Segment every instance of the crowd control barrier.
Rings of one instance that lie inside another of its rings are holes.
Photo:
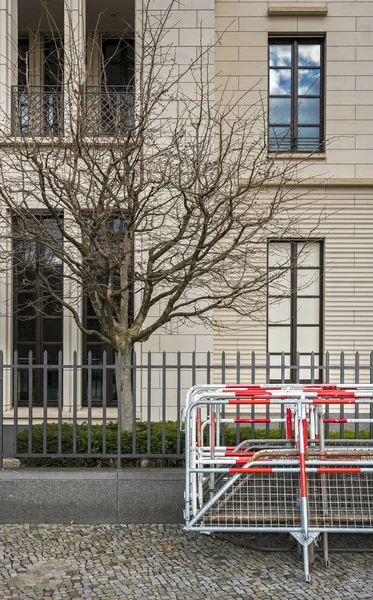
[[[186,457],[185,530],[208,533],[217,532],[288,532],[296,539],[302,551],[305,581],[310,581],[310,567],[315,543],[322,541],[325,563],[329,565],[328,533],[373,533],[373,440],[325,440],[325,424],[357,422],[369,423],[373,420],[365,417],[358,419],[346,415],[348,406],[360,404],[368,406],[367,415],[371,414],[369,405],[373,404],[373,385],[284,385],[198,385],[190,389],[187,395],[185,415]],[[283,424],[286,435],[282,440],[240,439],[240,427],[245,424]],[[225,438],[230,427],[238,432],[236,445],[225,445]],[[334,416],[325,418],[326,406],[332,407]],[[252,417],[251,406],[256,408],[256,417]],[[346,410],[341,418],[339,409],[343,406]],[[260,407],[265,408],[261,417]]]

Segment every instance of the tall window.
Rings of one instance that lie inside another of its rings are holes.
[[[60,297],[63,293],[63,267],[61,261],[52,250],[54,244],[62,243],[61,235],[54,219],[41,215],[35,221],[35,234],[31,234],[32,228],[27,225],[27,233],[23,232],[24,223],[20,218],[13,221],[13,273],[14,349],[18,351],[19,364],[27,366],[29,359],[29,351],[33,352],[33,365],[43,365],[43,353],[47,351],[49,365],[57,364],[59,351],[62,351],[63,313],[61,305],[50,292]],[[29,403],[28,371],[20,368],[18,382],[18,401],[20,405]],[[43,404],[43,375],[41,370],[33,370],[32,396],[34,404]],[[58,395],[58,377],[57,370],[49,369],[47,377],[47,398],[50,403],[56,402]],[[50,245],[41,243],[43,238],[55,241]],[[49,283],[50,290],[45,284],[46,279]]]
[[[107,364],[115,365],[115,355],[113,349],[94,334],[90,335],[83,334],[83,363],[87,364],[89,352],[91,353],[92,366],[91,377],[92,405],[102,405],[105,393],[107,405],[115,405],[117,401],[115,374],[115,370],[108,370],[105,384],[101,366],[103,361],[103,353],[106,352]],[[100,283],[107,287],[111,287],[114,293],[115,303],[119,309],[121,284],[119,272],[119,266],[122,255],[123,234],[125,230],[125,221],[120,218],[109,219],[105,227],[102,227],[99,236],[100,248],[107,248],[111,260],[105,261],[98,254],[97,261],[103,266],[99,276]],[[84,299],[83,318],[85,327],[93,331],[100,331],[100,323],[90,300],[86,295]],[[83,379],[83,404],[87,405],[88,389],[88,370]],[[129,304],[129,319],[133,319],[133,289],[131,285]]]
[[[323,151],[324,147],[323,116],[323,39],[311,38],[290,39],[286,38],[269,38],[269,152],[304,152]]]
[[[311,375],[311,358],[313,353],[314,366],[318,367],[322,350],[323,273],[323,243],[319,241],[271,241],[268,246],[268,315],[267,348],[271,356],[271,365],[281,366],[281,352],[285,353],[285,366],[296,365],[298,351],[299,352],[300,376],[301,380],[310,381],[312,374],[315,381],[319,380],[320,374],[316,367]],[[295,380],[296,371],[287,369],[284,374],[280,368],[271,370],[272,379],[276,380],[284,377],[289,381]]]

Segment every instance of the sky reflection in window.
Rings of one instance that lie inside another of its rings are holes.
[[[298,66],[320,66],[320,44],[315,45],[311,45],[299,44],[298,49]]]
[[[291,95],[291,69],[270,69],[270,95]]]
[[[298,76],[298,95],[320,95],[320,69],[299,69]]]
[[[270,45],[270,66],[291,66],[291,45]]]

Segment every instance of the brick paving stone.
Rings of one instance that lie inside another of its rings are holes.
[[[64,526],[48,525],[0,525],[0,599],[45,600],[89,599],[93,598],[125,600],[218,600],[357,600],[373,598],[373,567],[372,554],[352,552],[359,546],[361,536],[336,536],[332,545],[351,549],[349,553],[331,553],[331,566],[327,570],[317,554],[311,584],[304,583],[302,565],[296,554],[287,548],[287,538],[271,535],[270,544],[266,536],[238,536],[233,542],[222,538],[185,533],[180,526],[138,525],[105,525],[99,526],[77,525]],[[364,536],[365,547],[372,549],[372,536]],[[266,550],[270,546],[275,546],[281,551],[270,553]]]

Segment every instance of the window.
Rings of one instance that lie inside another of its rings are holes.
[[[295,370],[286,369],[285,374],[281,368],[281,353],[285,353],[285,366],[297,364],[297,352],[299,352],[300,377],[301,381],[309,381],[313,378],[315,382],[320,380],[320,374],[317,368],[322,352],[323,270],[323,243],[319,241],[285,241],[271,241],[268,246],[268,306],[267,349],[271,357],[271,364],[279,368],[271,368],[271,377],[275,382],[284,378],[288,381],[295,381]],[[312,374],[312,352],[315,367]]]
[[[105,385],[102,366],[103,360],[103,353],[106,352],[107,364],[114,365],[115,361],[115,355],[113,349],[102,341],[95,334],[89,335],[83,334],[83,364],[87,364],[89,351],[91,352],[92,366],[91,382],[92,392],[92,405],[102,406],[105,392],[107,406],[116,405],[117,401],[115,374],[115,370],[108,370]],[[106,286],[110,286],[117,295],[115,302],[119,308],[121,286],[119,272],[119,264],[123,256],[123,233],[125,229],[125,221],[119,217],[108,220],[106,227],[102,227],[98,235],[101,247],[111,248],[110,254],[112,261],[110,268],[98,255],[97,261],[101,261],[102,269],[99,278]],[[95,331],[100,331],[100,323],[90,300],[86,295],[84,299],[83,314],[83,320],[85,328]],[[83,405],[87,406],[88,390],[88,371],[83,379]],[[133,320],[133,288],[132,288],[129,301],[129,318]],[[118,255],[114,249],[119,248]]]
[[[61,235],[54,219],[41,215],[33,221],[33,226],[27,225],[27,234],[23,230],[25,222],[18,218],[13,221],[13,275],[14,349],[18,351],[18,361],[20,365],[27,365],[29,360],[29,351],[33,352],[33,365],[43,365],[43,353],[47,351],[49,365],[58,365],[58,352],[63,350],[63,313],[61,305],[49,292],[42,280],[47,280],[54,294],[63,297],[63,263],[53,251],[62,241]],[[18,405],[27,405],[29,400],[28,371],[20,368],[18,375]],[[48,370],[47,381],[47,403],[56,403],[58,398],[58,372],[52,368]],[[33,383],[32,396],[34,404],[39,405],[43,404],[43,371],[34,369],[33,374]],[[41,239],[50,240],[50,244],[41,244]]]
[[[270,38],[269,43],[269,137],[268,144],[270,152],[312,152],[324,150],[323,114],[323,40],[305,37],[291,40],[284,38]]]

